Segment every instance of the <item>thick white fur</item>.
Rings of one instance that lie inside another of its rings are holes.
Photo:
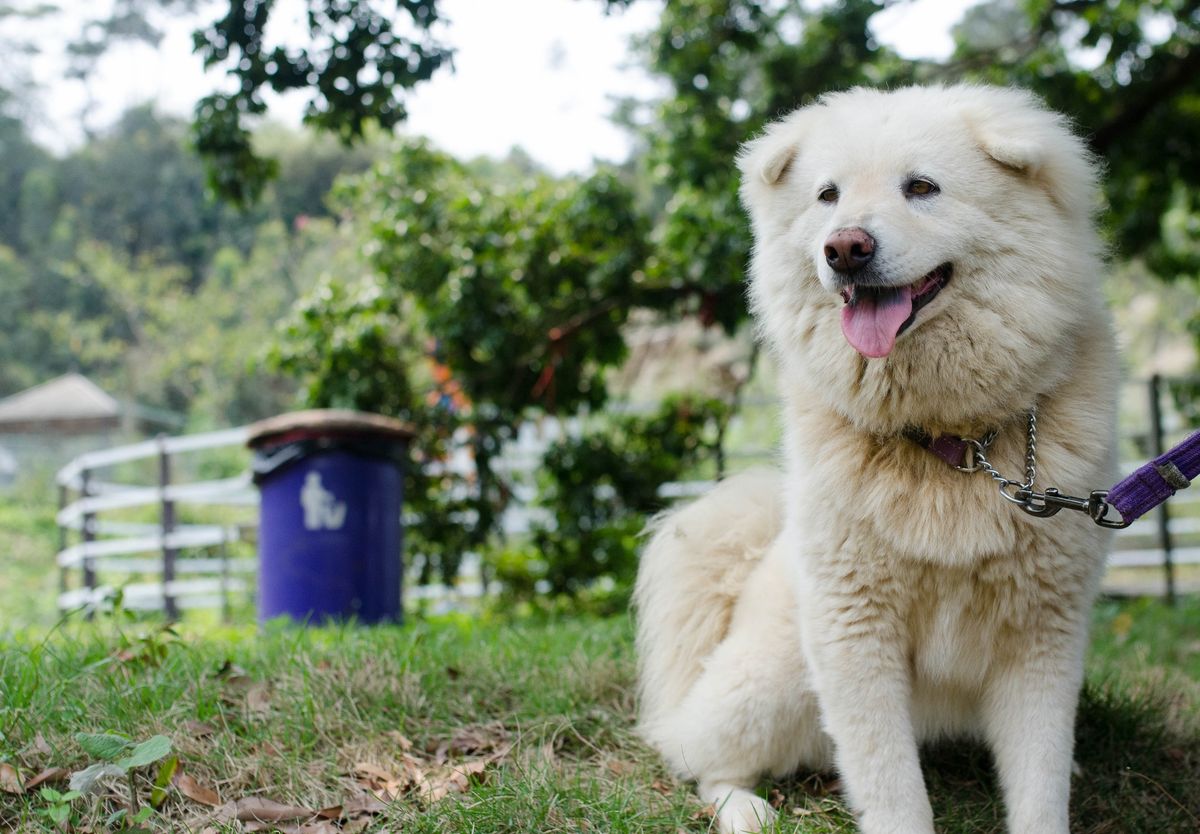
[[[859,89],[826,97],[769,127],[738,159],[755,236],[750,297],[762,336],[779,364],[786,436],[785,472],[738,475],[692,505],[660,519],[643,556],[636,590],[642,731],[679,775],[696,780],[702,797],[716,804],[722,831],[756,831],[773,813],[752,790],[762,775],[836,766],[864,834],[932,834],[934,822],[918,762],[918,743],[942,736],[976,736],[993,750],[1012,834],[1066,834],[1074,720],[1089,616],[1109,537],[1079,512],[1037,519],[1002,500],[987,475],[957,472],[901,435],[906,426],[976,438],[992,427],[1001,430],[989,457],[1003,473],[1023,473],[1026,411],[1038,406],[1038,483],[1079,495],[1112,482],[1117,370],[1109,319],[1101,301],[1102,247],[1094,229],[1095,166],[1065,122],[1024,92],[975,85],[879,91]],[[840,300],[821,250],[832,230],[862,226],[876,239],[878,268],[899,283],[913,282],[943,262],[953,263],[953,278],[883,359],[864,359],[840,333]],[[907,200],[902,185],[914,174],[938,183],[940,194]],[[819,202],[816,195],[830,182],[840,190],[836,204]]]

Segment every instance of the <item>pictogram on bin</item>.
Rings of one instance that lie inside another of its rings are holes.
[[[317,623],[353,619],[367,624],[403,621],[401,597],[403,526],[401,521],[404,465],[413,431],[408,424],[385,416],[345,410],[322,409],[289,413],[251,425],[247,444],[254,450],[253,473],[261,494],[259,543],[258,614],[260,621],[285,616],[300,622]]]

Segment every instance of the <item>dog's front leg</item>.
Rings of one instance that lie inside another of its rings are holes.
[[[1080,624],[1055,624],[1052,633],[1059,634],[1071,628],[1077,635],[1065,645],[1051,646],[1036,640],[1020,656],[1009,661],[997,672],[986,691],[983,706],[984,728],[995,758],[1004,795],[1010,834],[1068,834],[1068,812],[1076,704],[1082,677],[1083,634]]]
[[[805,642],[812,660],[824,724],[835,744],[837,765],[850,802],[857,814],[863,834],[933,834],[933,818],[919,763],[917,745],[910,714],[910,683],[906,646],[892,607],[880,599],[867,598],[861,585],[850,590],[820,593],[820,600],[802,604],[817,616],[809,622]]]

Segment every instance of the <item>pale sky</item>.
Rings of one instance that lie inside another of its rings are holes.
[[[439,146],[459,156],[503,155],[516,144],[556,173],[586,170],[595,158],[618,161],[627,157],[631,145],[625,132],[608,121],[616,97],[651,98],[659,91],[659,84],[639,69],[629,49],[630,36],[653,28],[662,0],[641,0],[626,11],[603,15],[601,0],[444,0],[439,5],[448,23],[439,33],[442,41],[457,49],[454,72],[441,71],[409,97],[410,115],[405,131],[428,136]],[[191,54],[191,33],[199,23],[214,20],[219,3],[209,3],[195,16],[169,21],[165,38],[156,50],[144,45],[122,45],[106,54],[89,88],[96,106],[89,124],[94,130],[112,122],[124,109],[153,99],[164,112],[188,116],[197,100],[225,82],[221,72],[204,73],[199,57]],[[79,23],[111,0],[59,0],[65,11],[40,23],[0,24],[0,37],[26,36],[42,49],[27,65],[42,94],[35,103],[34,136],[58,152],[81,143],[79,115],[89,95],[81,83],[64,80],[64,34],[79,32]],[[913,0],[893,6],[875,18],[876,36],[909,58],[948,56],[953,46],[948,31],[972,0]],[[277,0],[270,37],[296,43],[302,34],[303,0]],[[301,93],[269,99],[272,119],[297,125],[305,99]]]

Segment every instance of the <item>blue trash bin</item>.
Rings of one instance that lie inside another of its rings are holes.
[[[253,470],[261,495],[259,542],[258,615],[261,621],[283,616],[306,624],[353,619],[368,624],[403,621],[401,596],[403,528],[401,520],[404,466],[412,430],[407,424],[381,416],[341,410],[314,410],[282,415],[251,426],[248,443],[255,452]]]

